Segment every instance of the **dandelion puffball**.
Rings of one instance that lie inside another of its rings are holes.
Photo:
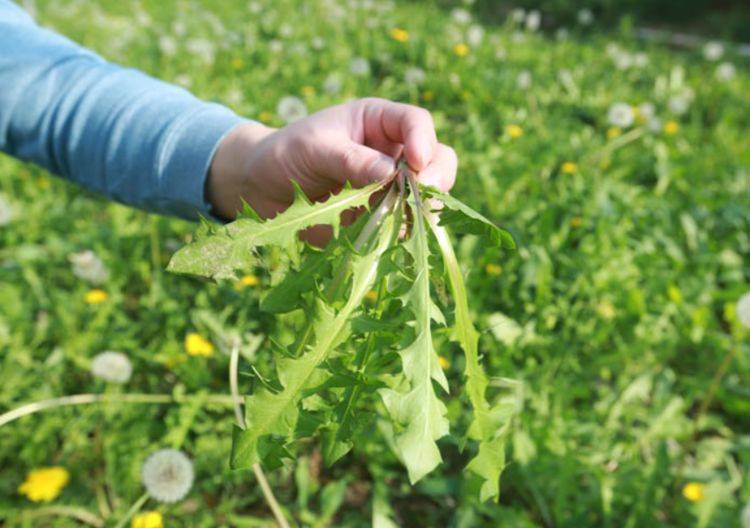
[[[608,120],[611,125],[622,128],[626,128],[632,125],[634,120],[634,113],[632,107],[626,103],[619,102],[613,104],[608,111]]]
[[[163,449],[153,453],[144,461],[141,472],[142,482],[150,496],[161,503],[174,503],[184,498],[192,487],[194,476],[193,465],[189,458],[182,452],[174,449]]]
[[[126,355],[120,352],[112,351],[105,351],[98,354],[93,358],[91,366],[91,372],[93,376],[108,382],[123,384],[129,380],[132,374],[132,364]]]
[[[71,264],[73,275],[94,285],[100,285],[107,281],[109,277],[109,271],[100,258],[92,250],[87,250],[77,253],[71,254],[68,258]]]
[[[736,311],[737,317],[740,323],[747,328],[750,329],[750,291],[741,296],[737,303],[736,307]]]
[[[303,118],[307,115],[307,108],[304,102],[300,98],[293,96],[284,96],[279,102],[277,106],[277,113],[281,119],[285,121],[288,124]]]

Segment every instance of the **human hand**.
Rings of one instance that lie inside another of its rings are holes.
[[[241,199],[246,200],[261,217],[268,218],[287,208],[292,203],[294,192],[290,180],[295,180],[311,200],[322,200],[336,192],[349,180],[355,188],[375,182],[386,182],[395,175],[395,161],[403,154],[410,167],[418,173],[421,182],[447,192],[455,181],[457,158],[453,149],[437,141],[434,125],[429,112],[417,107],[375,98],[366,98],[331,107],[280,129],[274,129],[253,123],[238,126],[228,134],[219,146],[212,163],[207,183],[207,197],[217,215],[232,219],[241,208]],[[313,230],[306,237],[312,242],[320,244],[327,239],[327,229]]]

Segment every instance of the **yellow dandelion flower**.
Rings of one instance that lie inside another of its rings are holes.
[[[469,46],[463,43],[459,43],[454,46],[453,49],[454,54],[459,57],[464,57],[468,55],[470,51],[470,50]]]
[[[500,265],[493,263],[489,263],[485,265],[485,270],[488,275],[497,276],[501,274],[503,269]]]
[[[307,86],[303,86],[301,91],[303,96],[307,97],[311,97],[315,95],[316,91],[314,87],[313,86],[305,85]]]
[[[404,43],[409,40],[409,34],[406,30],[399,28],[393,28],[390,32],[391,37],[395,40],[399,42]]]
[[[44,176],[40,176],[38,180],[38,184],[41,189],[46,189],[50,187],[51,183],[50,178]]]
[[[101,289],[92,289],[85,294],[85,302],[94,305],[99,304],[104,302],[108,299],[109,295],[107,292]]]
[[[266,123],[271,121],[274,117],[272,113],[267,111],[262,111],[258,116],[259,121]]]
[[[133,517],[131,524],[131,528],[164,528],[162,513],[155,511],[150,511],[138,514]]]
[[[567,161],[563,163],[561,167],[561,171],[566,174],[572,174],[578,171],[578,166],[576,163],[569,161]]]
[[[689,482],[683,487],[682,492],[683,496],[688,500],[692,502],[698,502],[704,499],[705,493],[705,486],[703,483],[695,482]]]
[[[185,348],[188,355],[193,356],[211,357],[214,352],[214,345],[209,341],[199,334],[194,332],[191,332],[186,335],[185,342]]]
[[[511,124],[506,126],[505,130],[508,136],[514,139],[521,137],[524,133],[522,128],[518,125],[514,124]]]
[[[259,285],[260,281],[258,277],[252,274],[247,274],[242,277],[235,285],[237,290],[241,290],[247,287],[254,287]]]
[[[433,101],[435,97],[434,92],[428,90],[423,93],[422,97],[424,101],[429,102]]]
[[[369,290],[365,295],[365,299],[371,302],[375,302],[377,300],[378,296],[377,292],[374,290]]]
[[[608,139],[613,139],[618,137],[622,134],[622,130],[618,127],[611,127],[607,130],[606,135]]]
[[[67,484],[70,477],[68,471],[62,467],[56,466],[36,469],[29,472],[25,481],[18,487],[18,492],[24,495],[30,500],[34,502],[48,502],[56,498]]]
[[[443,356],[439,356],[438,359],[440,367],[444,370],[445,370],[449,369],[451,364],[449,360]]]
[[[667,121],[664,125],[664,130],[665,134],[670,135],[675,135],[679,130],[679,125],[676,121],[670,120],[671,121]]]
[[[231,60],[231,67],[235,70],[241,70],[244,68],[245,64],[242,58],[238,57],[236,57]]]
[[[575,216],[577,217],[573,217],[570,221],[570,226],[575,229],[582,227],[583,223],[583,221],[581,217]]]
[[[603,319],[610,320],[614,318],[616,314],[615,308],[611,302],[607,301],[602,301],[597,305],[596,310],[597,312]]]

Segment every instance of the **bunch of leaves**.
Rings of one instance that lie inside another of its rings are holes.
[[[305,320],[294,343],[274,349],[275,375],[263,376],[245,402],[246,428],[235,429],[231,459],[232,468],[247,468],[256,463],[277,468],[303,439],[319,436],[325,461],[331,465],[350,451],[359,436],[367,435],[374,416],[386,420],[387,439],[415,484],[443,461],[437,441],[451,432],[443,397],[450,391],[434,342],[433,327],[449,324],[432,292],[433,279],[449,284],[454,306],[449,334],[465,353],[465,392],[473,410],[470,424],[460,435],[460,446],[476,442],[466,469],[480,480],[480,499],[498,498],[500,474],[505,464],[505,442],[512,412],[501,405],[492,406],[487,398],[488,378],[481,365],[478,349],[479,335],[471,318],[462,274],[447,229],[484,236],[488,244],[513,249],[512,236],[457,199],[430,188],[419,188],[413,173],[401,164],[398,183],[391,186],[380,203],[351,226],[342,228],[340,214],[355,207],[367,207],[380,184],[357,189],[347,187],[323,203],[311,203],[297,187],[295,201],[285,212],[264,221],[248,206],[236,221],[221,227],[204,226],[196,240],[176,253],[169,264],[170,271],[218,279],[232,279],[237,271],[257,266],[263,247],[278,246],[289,258],[289,272],[261,299],[261,309],[273,313],[300,312]],[[301,243],[297,233],[314,225],[332,225],[335,239],[322,250]],[[435,202],[445,205],[441,212],[430,209]],[[436,252],[442,259],[442,266],[434,266]],[[408,235],[400,237],[408,223]]]

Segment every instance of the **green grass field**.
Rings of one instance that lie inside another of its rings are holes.
[[[479,348],[492,379],[492,399],[504,398],[515,408],[499,502],[480,503],[469,491],[462,470],[468,456],[456,443],[441,442],[445,464],[414,487],[377,428],[332,468],[324,467],[317,443],[307,443],[296,460],[267,474],[286,515],[299,526],[554,527],[749,526],[750,491],[750,330],[742,326],[735,304],[750,288],[750,71],[733,48],[677,51],[636,42],[626,22],[616,34],[598,32],[596,22],[539,33],[532,17],[511,16],[501,25],[486,25],[463,4],[324,0],[302,1],[39,0],[36,19],[112,60],[185,86],[202,98],[222,102],[244,115],[281,127],[291,109],[313,111],[356,97],[380,96],[430,108],[442,142],[454,146],[461,162],[454,194],[515,234],[517,251],[487,250],[469,235],[457,243],[475,317],[482,334]],[[147,499],[141,511],[161,511],[164,527],[275,526],[253,473],[228,469],[233,413],[228,401],[227,358],[219,345],[225,334],[238,329],[257,349],[249,352],[242,370],[267,368],[271,332],[282,332],[286,323],[258,310],[258,298],[271,281],[269,269],[249,270],[244,284],[213,284],[164,272],[169,257],[192,236],[194,225],[117,206],[4,155],[0,165],[0,281],[0,414],[30,402],[76,394],[101,394],[117,403],[51,408],[0,426],[0,526],[115,526],[143,494],[141,463],[155,450],[170,446],[187,452],[195,466],[195,483],[186,498],[169,506]],[[71,478],[58,497],[46,503],[33,502],[18,491],[30,470],[63,466]],[[104,349],[125,352],[133,364],[132,378],[124,385],[106,383],[91,375],[91,359]],[[92,250],[110,272],[100,285],[75,274],[70,255]],[[461,380],[462,358],[447,341],[440,347],[449,380]],[[187,354],[185,337],[195,332],[213,344],[213,354]],[[123,403],[129,395],[172,395],[177,403]],[[460,421],[468,402],[459,392],[449,397],[449,414]],[[249,391],[251,377],[242,377],[240,389]]]

